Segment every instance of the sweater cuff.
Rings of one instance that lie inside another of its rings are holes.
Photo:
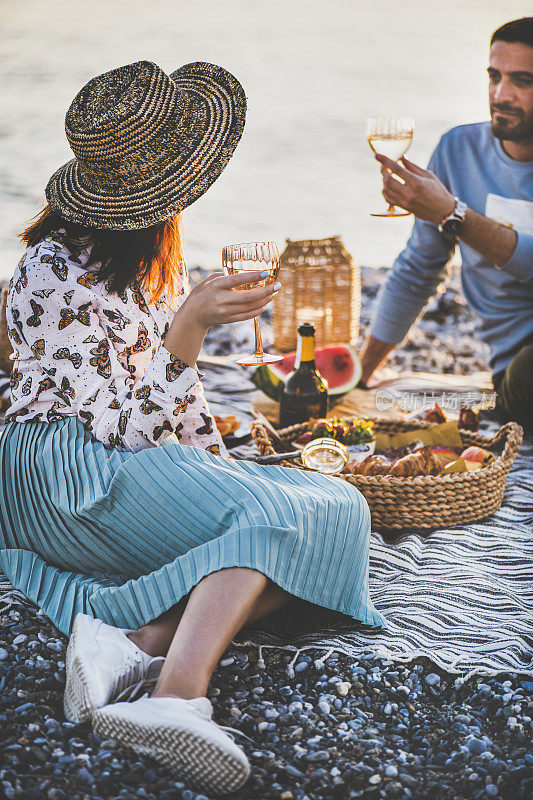
[[[517,243],[513,254],[510,260],[504,265],[498,268],[515,278],[519,282],[524,283],[533,279],[533,233],[517,232]]]
[[[370,329],[370,333],[374,338],[386,343],[397,344],[401,342],[409,329],[403,330],[404,326],[399,326],[398,324],[383,318],[383,316],[377,316]]]

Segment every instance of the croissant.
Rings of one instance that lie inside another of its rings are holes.
[[[411,477],[421,475],[436,475],[440,473],[442,468],[439,460],[428,445],[419,450],[395,461],[390,467],[389,474],[395,477]]]
[[[376,455],[369,455],[363,460],[355,465],[353,469],[353,474],[366,475],[383,475],[388,473],[391,466],[391,462],[382,456]]]

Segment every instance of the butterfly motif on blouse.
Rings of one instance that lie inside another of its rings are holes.
[[[20,370],[12,369],[10,376],[10,388],[13,390],[17,389],[22,378],[23,374]]]
[[[148,415],[155,411],[158,411],[162,409],[162,407],[147,398],[139,407],[140,410],[143,414]]]
[[[118,430],[121,436],[124,436],[126,432],[127,424],[129,418],[131,414],[132,410],[130,407],[129,409],[121,411],[119,417]]]
[[[181,422],[177,424],[174,430],[175,434],[180,441],[181,437],[182,439],[181,432],[183,429],[183,422],[182,424]]]
[[[14,284],[15,289],[17,293],[21,292],[22,288],[26,288],[28,283],[27,278],[27,268],[25,265],[21,265],[19,269],[20,273],[20,277],[18,277]]]
[[[41,258],[41,262],[51,264],[52,266],[52,270],[59,280],[63,281],[63,282],[67,280],[68,272],[68,267],[64,258],[56,256],[52,256],[48,254],[44,254]]]
[[[117,398],[116,397],[108,404],[108,408],[113,409],[120,409],[121,405]]]
[[[92,423],[94,419],[94,415],[90,412],[82,409],[77,413],[81,418],[85,420],[84,425],[87,430],[92,430]]]
[[[16,328],[8,328],[9,336],[16,344],[21,344],[22,340]]]
[[[98,277],[96,272],[92,271],[87,271],[77,278],[77,283],[87,288],[93,288],[98,282]]]
[[[81,365],[83,360],[81,354],[77,353],[78,352],[70,353],[69,348],[60,348],[54,353],[52,357],[57,360],[68,359],[73,365],[77,370]]]
[[[196,402],[196,396],[191,394],[192,395],[187,395],[186,398],[185,398],[188,404],[192,404]]]
[[[202,412],[201,411],[200,415],[204,421],[205,424],[195,431],[200,435],[208,435],[213,432],[212,419],[210,416]]]
[[[41,323],[39,318],[44,312],[43,308],[30,297],[30,304],[32,308],[33,314],[26,319],[26,324],[31,327],[38,327]]]
[[[175,380],[186,370],[188,365],[174,355],[170,353],[171,363],[167,364],[166,369],[166,378],[169,383]]]
[[[116,293],[119,298],[124,304],[128,304],[128,301],[127,290],[123,290],[122,292],[116,292]],[[104,285],[107,292],[111,294],[111,281],[107,281]]]
[[[91,349],[89,352],[95,356],[90,359],[90,364],[97,367],[97,373],[105,378],[109,378],[111,375],[111,362],[109,356],[109,344],[105,338],[99,342],[97,347]]]
[[[63,297],[67,305],[69,306],[71,302],[72,298],[74,294],[74,290],[71,290],[63,294]]]
[[[188,405],[188,401],[186,397],[184,400],[178,401],[176,400],[178,403],[176,407],[173,411],[173,415],[176,416],[183,413],[187,410]]]
[[[44,367],[41,367],[43,372],[44,372],[48,375],[55,376],[56,372],[57,372],[57,368],[50,368],[48,369],[43,366]]]
[[[105,326],[110,340],[117,343],[125,344],[125,341],[117,335],[114,332],[109,326]],[[122,353],[119,354],[122,355]]]
[[[51,288],[53,289],[45,289],[33,291],[32,294],[40,298],[48,298],[51,294],[55,292],[55,289]]]
[[[153,430],[153,439],[157,441],[163,433],[164,431],[168,431],[172,432],[172,426],[169,420],[165,420],[161,426],[156,426]]]
[[[82,405],[88,405],[95,402],[98,394],[99,394],[100,390],[99,388],[93,395],[82,402]]]
[[[131,287],[132,296],[134,301],[138,306],[140,310],[149,315],[150,313],[148,307],[139,287],[139,285],[136,281]]]
[[[131,320],[123,315],[120,312],[106,309],[102,312],[109,318],[110,322],[115,324],[118,329],[122,330],[127,326],[125,325],[131,324]]]
[[[139,335],[137,340],[134,345],[125,348],[119,355],[129,357],[134,353],[138,353],[146,351],[150,347],[151,343],[150,339],[148,337],[148,331],[142,321],[139,325]]]
[[[55,401],[50,409],[48,410],[46,415],[48,422],[54,421],[56,420],[60,420],[64,418],[64,414],[61,413],[57,410],[62,407],[59,401]]]
[[[36,358],[40,358],[45,355],[45,339],[37,339],[31,346],[32,352]]]
[[[70,308],[62,308],[60,311],[60,315],[61,319],[58,326],[59,330],[62,330],[72,323],[76,319],[81,323],[87,326],[90,326],[90,315],[87,309],[91,306],[90,300],[89,302],[79,306],[78,312],[76,313]]]
[[[116,395],[118,390],[117,389],[115,379],[113,379],[110,383],[108,387],[109,391],[115,394]]]
[[[12,308],[12,315],[14,324],[16,325],[20,332],[23,332],[23,325],[21,321],[20,320],[20,311],[16,308]]]
[[[220,456],[220,446],[217,444],[212,444],[205,448],[207,452],[209,452],[215,455]]]
[[[150,386],[145,385],[141,386],[134,391],[134,395],[136,399],[146,399],[150,396],[151,390]]]
[[[38,387],[36,394],[37,398],[41,392],[46,391],[57,386],[56,382],[50,377],[46,377],[39,382]]]
[[[27,395],[31,393],[32,377],[30,376],[29,375],[27,379],[22,386],[21,391],[23,395]]]
[[[99,340],[93,335],[92,335],[83,340],[83,343],[98,343]]]
[[[72,406],[69,398],[74,398],[75,394],[74,390],[71,385],[69,379],[65,376],[63,376],[60,388],[54,393],[54,394],[62,399],[68,406]]]

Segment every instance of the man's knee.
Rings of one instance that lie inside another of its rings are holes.
[[[497,393],[496,404],[508,419],[516,421],[526,427],[530,427],[533,422],[533,344],[523,347],[510,363],[507,368]]]

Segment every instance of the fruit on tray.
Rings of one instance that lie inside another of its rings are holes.
[[[494,454],[487,450],[476,446],[470,446],[461,452],[461,457],[466,461],[478,463],[482,466],[485,466],[493,462],[495,458]]]
[[[224,417],[214,415],[214,419],[217,427],[222,437],[235,433],[241,425],[241,422],[237,420],[236,415],[228,415]]]
[[[457,448],[453,448],[449,447],[440,446],[438,447],[432,447],[432,450],[442,467],[443,467],[457,459],[459,454],[457,451]]]
[[[464,472],[476,470],[481,468],[482,464],[480,462],[468,461],[463,458],[462,456],[457,459],[447,464],[443,469],[441,474],[445,475],[456,472]]]
[[[447,416],[438,403],[435,403],[434,407],[426,412],[423,419],[427,422],[436,423],[441,423],[447,421]]]
[[[340,396],[347,393],[357,385],[361,376],[361,366],[359,358],[356,352],[352,347],[342,344],[333,344],[315,348],[315,360],[316,368],[328,384],[328,396]],[[279,400],[280,385],[294,368],[296,352],[286,353],[282,362],[269,365],[261,365],[252,374],[251,379],[255,386],[273,400]]]
[[[479,413],[475,410],[461,402],[458,423],[458,427],[475,432],[479,429]]]

